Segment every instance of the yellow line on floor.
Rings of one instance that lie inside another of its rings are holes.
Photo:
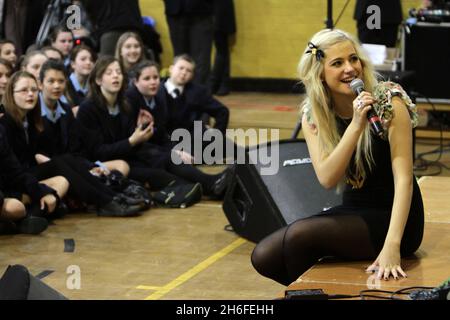
[[[159,299],[174,289],[198,274],[216,262],[234,250],[243,244],[247,242],[244,238],[239,238],[226,247],[209,257],[192,268],[169,283],[163,287],[148,287],[149,288],[157,288],[157,291],[145,298],[145,300],[157,300]],[[148,286],[140,286],[137,288],[142,288]]]

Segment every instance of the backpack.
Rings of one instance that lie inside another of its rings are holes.
[[[186,208],[200,201],[202,196],[202,188],[200,183],[190,184],[176,184],[175,181],[171,183],[163,189],[153,194],[153,200],[159,205],[163,207],[178,208]]]

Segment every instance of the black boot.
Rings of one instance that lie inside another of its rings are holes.
[[[216,92],[215,95],[220,96],[224,96],[229,94],[230,93],[230,89],[229,86],[222,84]]]
[[[139,215],[142,209],[140,205],[131,205],[127,204],[123,198],[115,196],[112,201],[104,205],[99,207],[97,211],[97,215],[101,216],[124,217],[136,216]]]
[[[127,203],[131,205],[135,205],[138,201],[143,208],[144,209],[149,209],[153,202],[150,194],[146,187],[141,183],[137,181],[131,179],[127,179],[128,184],[121,192],[127,199]]]
[[[224,197],[232,176],[233,172],[233,166],[231,166],[224,170],[222,174],[220,176],[211,187],[208,191],[207,195],[212,199],[217,200],[222,200]]]
[[[120,201],[132,206],[136,205],[140,206],[145,204],[145,202],[143,198],[136,198],[130,197],[123,193],[117,193],[116,196]]]
[[[53,212],[48,214],[48,218],[52,220],[54,219],[58,219],[62,218],[68,213],[68,209],[67,205],[63,202],[60,202],[57,207]]]

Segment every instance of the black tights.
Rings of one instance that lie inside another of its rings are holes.
[[[58,156],[49,161],[32,168],[30,171],[40,180],[56,176],[63,176],[69,181],[69,193],[73,195],[75,198],[88,204],[93,204],[98,206],[102,206],[112,201],[115,193],[89,172],[89,168],[85,162],[74,156],[67,154],[66,155]]]
[[[163,188],[173,181],[184,184],[187,183],[200,183],[206,195],[215,182],[222,174],[217,174],[213,175],[204,173],[193,165],[182,163],[178,165],[173,163],[169,157],[164,168],[151,167],[147,164],[140,161],[129,161],[130,167],[130,172],[129,177],[144,183],[148,182],[152,189],[161,189]]]
[[[166,186],[173,181],[178,181],[177,177],[173,175],[162,169],[154,168],[150,168],[144,164],[136,162],[129,162],[130,167],[129,178],[138,181],[142,183],[148,183],[151,190],[158,190],[162,189]]]
[[[301,219],[275,232],[264,239],[257,245],[252,254],[251,260],[254,267],[259,273],[280,283],[286,285],[290,284],[311,267],[321,258],[327,256],[334,256],[345,259],[356,260],[375,259],[376,254],[371,241],[366,223],[359,215],[334,215],[330,214]]]
[[[216,180],[220,177],[221,174],[212,175],[204,173],[193,165],[189,164],[183,164],[176,165],[170,161],[166,169],[171,173],[183,179],[188,181],[197,183],[198,181],[202,185],[203,191],[207,194]]]

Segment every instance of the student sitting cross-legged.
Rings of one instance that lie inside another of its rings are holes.
[[[98,179],[91,176],[108,175],[113,171],[117,171],[122,176],[127,177],[129,172],[129,165],[124,161],[119,159],[108,161],[102,163],[97,161],[96,164],[86,159],[86,153],[82,147],[81,141],[79,136],[83,134],[70,109],[70,107],[59,100],[61,93],[65,86],[63,65],[55,61],[49,61],[44,64],[40,74],[41,82],[41,90],[38,103],[43,117],[44,129],[40,134],[38,138],[38,161],[43,162],[48,158],[56,156],[63,157],[67,162],[85,164],[80,174],[93,184],[98,186]],[[100,192],[110,193],[109,189],[102,185],[97,188]],[[133,205],[136,203],[130,199],[124,199]],[[123,193],[115,196],[118,197],[124,197]],[[86,169],[90,169],[90,174],[88,174]]]
[[[153,136],[147,141],[153,145],[157,145],[161,149],[165,148],[167,152],[174,154],[182,160],[184,164],[178,167],[180,176],[187,175],[188,177],[205,175],[192,165],[193,159],[192,155],[186,151],[173,148],[173,144],[170,140],[165,124],[167,117],[167,108],[161,101],[157,95],[160,85],[160,81],[158,65],[154,61],[144,60],[136,65],[131,72],[131,86],[127,89],[126,94],[127,100],[134,111],[136,119],[142,118],[145,119],[147,115],[153,124]],[[216,181],[212,180],[213,176],[205,176],[210,181],[214,181],[214,185],[204,186],[205,194],[220,199],[225,190],[231,171],[226,169],[216,177]]]
[[[136,214],[141,210],[136,206],[131,206],[115,196],[117,195],[91,174],[87,163],[67,153],[59,155],[58,150],[64,150],[68,145],[70,128],[69,121],[62,121],[63,115],[73,115],[68,108],[57,101],[63,90],[65,78],[63,72],[47,67],[55,61],[48,61],[48,65],[44,64],[41,71],[43,87],[50,89],[47,101],[44,93],[42,101],[47,105],[42,107],[43,115],[38,104],[38,85],[36,79],[29,72],[21,71],[14,74],[7,86],[4,99],[5,115],[0,119],[0,123],[5,127],[5,133],[13,152],[26,171],[31,173],[40,180],[55,176],[63,176],[69,183],[69,194],[87,204],[96,205],[98,215],[127,216]],[[66,192],[58,192],[59,200],[64,196]],[[43,140],[46,144],[47,153],[43,152]],[[53,127],[53,137],[49,132],[49,127]],[[48,212],[43,212],[42,216],[49,216]],[[65,210],[60,210],[61,215]],[[63,203],[59,201],[59,207]],[[58,190],[58,185],[54,189]]]
[[[138,106],[130,106],[125,99],[125,86],[123,69],[117,59],[110,57],[102,57],[96,62],[89,84],[90,98],[80,106],[77,120],[89,134],[85,135],[85,140],[91,153],[91,157],[102,160],[106,160],[116,157],[126,160],[130,165],[130,178],[148,183],[152,188],[158,190],[166,188],[173,184],[184,185],[199,185],[206,195],[222,197],[222,190],[219,194],[214,192],[222,174],[214,175],[206,174],[189,164],[182,163],[176,164],[174,158],[179,158],[180,154],[174,154],[166,147],[148,143],[154,132],[154,123],[140,113]]]
[[[47,220],[42,217],[36,216],[36,209],[46,209],[51,212],[55,211],[57,203],[59,197],[56,190],[51,187],[58,185],[60,194],[67,192],[68,183],[63,177],[57,176],[46,179],[39,182],[36,177],[23,169],[11,149],[5,135],[4,128],[0,125],[0,230],[0,234],[11,234],[15,233],[38,234],[42,232],[47,228],[48,224]]]

